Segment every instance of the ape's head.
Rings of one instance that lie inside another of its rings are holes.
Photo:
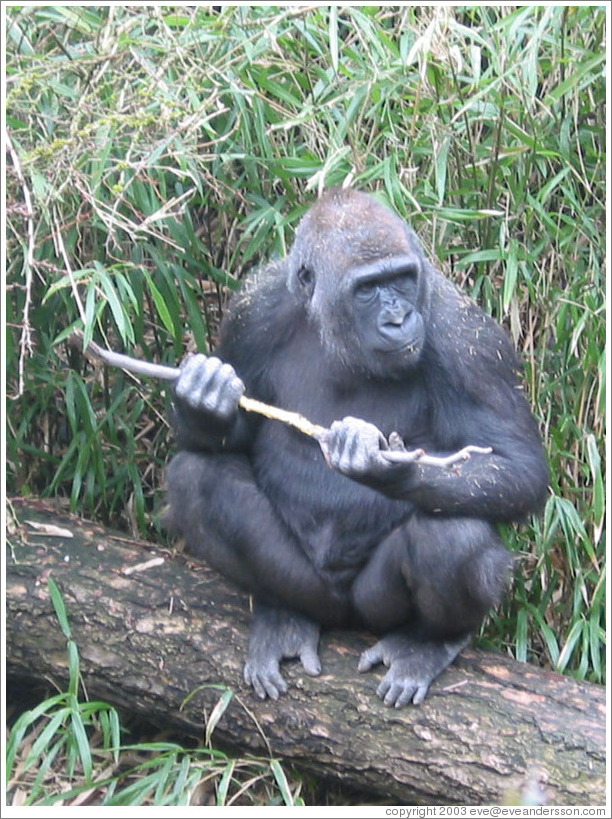
[[[417,238],[403,220],[372,198],[355,190],[334,188],[326,192],[300,222],[289,260],[289,288],[304,304],[310,318],[318,327],[323,345],[334,361],[351,370],[356,370],[374,377],[397,377],[414,368],[419,360],[424,345],[428,296],[426,264]]]

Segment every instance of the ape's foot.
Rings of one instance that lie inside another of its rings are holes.
[[[280,663],[282,659],[299,658],[307,675],[316,676],[322,671],[318,655],[319,625],[298,614],[288,610],[257,604],[250,636],[247,658],[244,669],[244,679],[247,684],[251,685],[260,699],[268,697],[275,700],[289,689],[280,671]]]
[[[381,662],[390,669],[378,687],[377,694],[388,707],[400,708],[411,702],[416,705],[422,703],[428,692],[431,682],[450,664],[469,641],[469,635],[447,642],[422,641],[403,633],[394,633],[387,636],[361,654],[358,668],[359,672],[365,672]]]

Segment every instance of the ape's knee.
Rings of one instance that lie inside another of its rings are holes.
[[[234,495],[233,489],[243,472],[251,474],[246,460],[239,456],[221,455],[180,451],[171,461],[168,467],[166,477],[168,505],[163,522],[168,530],[177,534],[181,534],[190,539],[199,534],[204,520],[210,521],[223,516],[224,503]]]
[[[411,595],[402,576],[399,572],[387,577],[384,586],[378,585],[372,576],[365,572],[355,580],[352,592],[352,605],[359,623],[376,633],[385,633],[411,621],[414,616],[414,608]]]
[[[182,451],[173,457],[168,466],[166,475],[167,497],[167,505],[163,517],[163,525],[169,531],[175,534],[185,534],[190,527],[190,523],[193,513],[197,507],[201,507],[200,501],[205,488],[206,479],[209,468],[206,457],[186,451]]]
[[[195,496],[198,500],[216,495],[222,496],[234,487],[244,483],[253,484],[252,470],[245,457],[233,455],[219,455],[181,451],[170,461],[167,472],[167,489],[170,503],[182,508],[187,500]]]
[[[508,584],[512,560],[494,527],[485,521],[465,518],[431,521],[431,528],[427,529],[421,520],[420,539],[410,545],[410,578],[420,618],[430,631],[442,636],[450,636],[476,630],[490,609],[499,603]]]
[[[414,614],[413,595],[406,582],[406,577],[403,568],[406,562],[407,544],[403,530],[400,526],[380,544],[372,555],[369,561],[354,581],[352,588],[352,604],[359,621],[376,633],[384,633],[410,621]]]
[[[485,613],[491,608],[499,603],[509,584],[510,575],[513,562],[513,557],[500,542],[495,542],[469,556],[463,568],[461,579],[465,585],[467,595],[473,600],[475,608],[481,607]]]
[[[167,483],[168,491],[176,498],[183,496],[185,492],[193,491],[194,487],[198,485],[200,477],[206,470],[206,459],[199,455],[188,451],[181,451],[173,457],[168,466],[167,471]]]

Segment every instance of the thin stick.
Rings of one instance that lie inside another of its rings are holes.
[[[304,416],[298,413],[281,409],[271,405],[266,404],[258,400],[247,397],[243,395],[239,400],[239,404],[245,411],[254,412],[269,418],[280,421],[297,429],[306,435],[320,441],[326,436],[329,430],[323,426],[317,425],[311,422]]]
[[[24,302],[22,314],[22,324],[19,345],[18,376],[18,386],[16,398],[23,396],[25,385],[25,359],[33,355],[34,348],[32,340],[32,326],[30,320],[30,310],[32,302],[32,283],[35,261],[34,256],[35,242],[34,210],[31,195],[22,168],[19,156],[12,143],[8,128],[5,133],[7,149],[12,160],[17,178],[22,190],[25,210],[24,215],[26,222],[27,247],[23,262],[23,270],[25,282],[24,289]]]
[[[89,355],[111,366],[121,368],[132,373],[168,381],[176,381],[181,369],[144,361],[106,349],[91,341],[85,350],[83,346],[84,334],[79,330],[75,330],[70,341]],[[467,446],[455,453],[444,457],[431,456],[421,449],[406,451],[397,433],[392,433],[391,448],[380,452],[388,462],[396,464],[416,462],[437,467],[448,469],[457,463],[467,460],[474,454],[490,454],[493,450],[489,447]],[[330,430],[322,426],[314,424],[301,414],[276,407],[243,395],[239,400],[240,407],[246,411],[257,413],[270,419],[279,421],[295,428],[321,443],[325,442]]]
[[[175,381],[180,373],[180,369],[141,360],[103,348],[91,340],[85,350],[83,346],[83,332],[77,329],[73,334],[73,342],[79,346],[87,354],[111,366],[117,367],[136,374],[168,381]],[[246,411],[256,413],[291,426],[308,436],[321,440],[328,431],[325,427],[314,424],[302,415],[298,413],[285,410],[248,397],[243,395],[239,400],[240,407]]]
[[[102,347],[91,340],[85,349],[84,342],[84,333],[80,330],[75,330],[69,340],[72,345],[81,348],[84,353],[109,365],[120,368],[132,373],[167,381],[176,381],[181,369],[140,360]]]
[[[472,454],[489,454],[493,451],[491,447],[482,447],[471,445],[465,447],[453,454],[446,456],[429,456],[423,449],[418,449],[410,451],[384,451],[380,454],[390,463],[404,463],[417,462],[428,465],[444,468],[449,468],[457,463],[468,460]]]

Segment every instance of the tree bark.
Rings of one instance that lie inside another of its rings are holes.
[[[171,724],[189,737],[204,738],[207,720],[226,686],[236,692],[214,731],[213,743],[257,754],[270,754],[295,764],[301,770],[390,797],[408,805],[495,805],[533,785],[542,786],[547,805],[605,805],[605,688],[558,675],[497,654],[468,650],[434,683],[424,705],[397,710],[385,708],[374,694],[382,671],[360,675],[356,670],[359,654],[373,640],[369,635],[335,632],[324,635],[320,647],[324,673],[316,679],[305,676],[297,663],[285,665],[291,691],[277,702],[259,701],[241,681],[249,621],[248,598],[206,567],[154,544],[134,541],[64,513],[44,502],[16,500],[13,505],[20,523],[9,536],[7,562],[7,673],[15,678],[48,679],[63,687],[68,677],[65,640],[50,602],[47,580],[51,574],[61,589],[80,656],[82,677],[89,698],[103,699],[161,725]]]

